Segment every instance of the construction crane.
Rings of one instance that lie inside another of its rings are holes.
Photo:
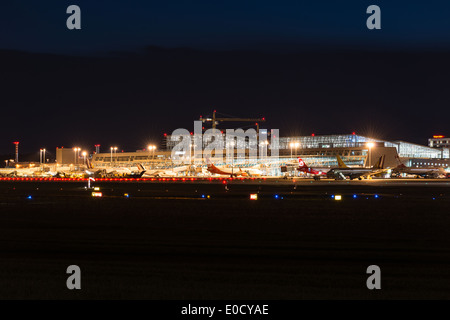
[[[200,121],[204,122],[202,123],[208,122],[212,122],[212,128],[216,130],[216,125],[220,122],[255,122],[257,134],[259,134],[259,124],[260,122],[264,122],[266,121],[264,117],[262,118],[231,118],[233,117],[225,118],[216,117],[216,110],[214,110],[213,113],[213,117],[211,118],[204,118],[200,115]]]

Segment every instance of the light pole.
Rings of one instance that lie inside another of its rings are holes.
[[[374,143],[370,142],[368,143],[367,144],[367,145],[369,149],[369,155],[368,153],[369,161],[369,169],[371,166],[371,150],[374,145]]]
[[[154,145],[149,145],[147,148],[150,153],[151,150],[152,154],[152,170],[154,166],[154,152],[156,148],[156,146]]]
[[[292,142],[289,144],[290,148],[290,152],[291,150],[290,154],[290,158],[292,158],[292,148],[294,147],[294,143]]]
[[[152,168],[156,167],[155,166],[155,158],[154,160],[155,156],[154,155],[156,147],[154,144],[152,147]]]
[[[88,152],[84,151],[82,153],[84,160],[84,164],[86,164],[86,157],[87,153]]]
[[[297,149],[300,145],[300,143],[299,142],[295,142],[294,147],[295,145],[295,151],[296,149],[295,154],[297,158]]]
[[[78,164],[78,153],[81,149],[77,147],[76,147],[73,149],[75,153],[75,164]]]
[[[40,166],[43,167],[45,166],[45,154],[46,150],[47,149],[44,148],[40,149]]]
[[[148,148],[148,150],[152,152],[152,160],[154,157],[154,151],[156,148],[156,146],[154,145],[149,145]]]
[[[116,155],[116,152],[118,148],[116,147],[112,147],[110,148],[111,150],[111,165],[112,167],[113,159],[113,150],[115,155]]]
[[[295,155],[297,158],[297,149],[300,145],[300,143],[298,142],[292,142],[288,145],[290,146],[291,156],[291,160],[292,158],[292,149],[295,148]],[[294,177],[295,175],[295,170],[294,172]]]

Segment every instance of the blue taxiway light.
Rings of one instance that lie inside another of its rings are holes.
[[[200,196],[203,198],[205,198],[205,195],[203,194]]]
[[[276,195],[274,196],[276,200],[277,199],[279,198],[279,195]]]
[[[377,194],[373,197],[378,198],[379,198],[379,196]]]
[[[353,198],[357,198],[357,195],[355,194],[354,193]]]
[[[30,195],[26,198],[28,199],[32,199],[32,196]]]

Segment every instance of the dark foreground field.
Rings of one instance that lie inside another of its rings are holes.
[[[226,184],[219,181],[202,183],[191,182],[155,183],[106,183],[99,185],[105,197],[96,199],[83,189],[85,183],[29,182],[2,182],[0,186],[0,298],[164,299],[371,299],[450,298],[450,187],[447,182],[393,183],[371,181],[346,183],[324,182],[288,183],[230,182]],[[382,274],[382,289],[371,291],[366,288],[366,267],[374,264],[380,266]],[[82,273],[82,290],[66,289],[66,268],[70,265],[79,265]],[[260,192],[258,201],[249,201],[249,193]],[[332,194],[343,194],[343,201],[333,201]]]

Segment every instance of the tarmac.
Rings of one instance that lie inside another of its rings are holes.
[[[258,300],[287,299],[450,299],[450,192],[448,179],[378,179],[358,181],[261,179],[217,179],[219,180],[111,181],[93,182],[103,197],[93,197],[86,181],[1,181],[0,189],[0,299],[254,299]],[[68,265],[79,265],[82,275],[82,290],[68,290],[66,286]],[[366,268],[377,264],[381,269],[381,290],[368,290]],[[250,194],[257,194],[257,200],[250,200]]]

